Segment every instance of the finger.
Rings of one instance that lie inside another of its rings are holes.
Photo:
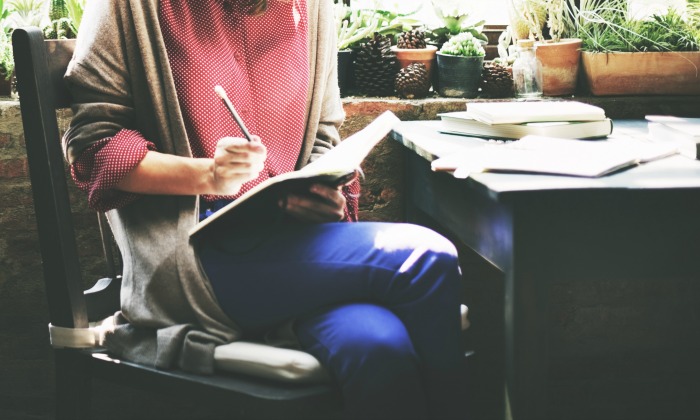
[[[246,139],[238,137],[223,137],[217,141],[217,148],[224,148],[241,147],[249,143]]]
[[[333,222],[341,220],[344,216],[344,206],[340,207],[335,203],[320,199],[316,196],[289,194],[280,204],[286,212],[299,219],[304,221],[319,222]]]
[[[252,150],[248,148],[230,148],[226,149],[220,148],[215,149],[214,158],[217,164],[223,164],[221,165],[232,163],[251,164],[255,165],[264,163],[266,156],[266,150],[263,148],[257,147]]]
[[[225,178],[233,177],[234,176],[257,177],[260,172],[264,169],[264,162],[255,163],[225,162],[221,163],[217,161],[216,168],[217,176]]]
[[[244,166],[257,166],[264,165],[265,160],[263,156],[245,153],[234,153],[222,152],[220,153],[216,152],[213,158],[217,165],[231,165],[229,164]]]
[[[253,141],[250,142],[243,138],[233,137],[225,137],[220,139],[217,143],[217,150],[224,150],[233,153],[243,153],[247,152],[254,153],[266,153],[266,147],[261,141],[259,136],[253,136]]]
[[[316,195],[326,201],[334,204],[339,207],[344,207],[345,203],[345,198],[340,189],[342,187],[333,187],[323,184],[314,184],[310,186],[310,192]]]

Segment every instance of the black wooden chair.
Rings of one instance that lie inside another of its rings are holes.
[[[53,327],[86,331],[90,323],[117,311],[120,279],[114,266],[108,267],[109,277],[101,279],[90,289],[84,293],[66,179],[66,170],[60,142],[56,110],[69,106],[70,96],[62,80],[74,47],[73,41],[45,41],[39,28],[21,28],[15,30],[12,37],[22,116],[39,236],[50,321]],[[150,391],[159,390],[178,397],[221,405],[222,401],[230,405],[229,418],[235,418],[237,413],[247,413],[254,418],[331,418],[341,411],[339,394],[328,383],[304,383],[275,381],[244,374],[217,373],[211,376],[200,376],[177,371],[164,371],[114,358],[100,349],[58,348],[54,344],[56,387],[56,419],[89,419],[91,379],[95,378]]]

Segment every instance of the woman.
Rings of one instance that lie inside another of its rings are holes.
[[[338,383],[350,418],[444,418],[455,413],[462,392],[459,305],[460,276],[454,247],[442,237],[419,226],[378,223],[336,223],[356,220],[358,182],[341,189],[315,184],[307,192],[285,196],[271,215],[241,222],[239,226],[193,245],[187,233],[196,222],[268,177],[301,167],[339,143],[338,129],[344,117],[337,86],[334,22],[330,0],[109,0],[87,4],[75,53],[65,77],[74,99],[74,117],[63,141],[76,183],[87,192],[91,207],[106,210],[124,261],[121,310],[114,330],[107,338],[106,346],[121,357],[165,369],[175,367],[198,373],[213,372],[213,347],[248,335],[266,335],[290,325],[301,348],[317,357]],[[248,143],[215,94],[214,85],[222,85],[255,138]]]

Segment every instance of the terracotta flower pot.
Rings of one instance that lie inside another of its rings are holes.
[[[542,64],[543,91],[543,95],[548,96],[556,96],[569,95],[575,93],[580,63],[580,50],[582,42],[581,39],[572,38],[570,39],[563,39],[558,42],[540,42],[536,43],[536,55]]]
[[[430,79],[433,80],[433,69],[436,59],[437,47],[433,45],[427,45],[426,48],[418,49],[402,49],[392,45],[391,50],[395,53],[401,68],[404,68],[413,63],[421,63],[426,66]]]
[[[582,52],[582,64],[587,84],[593,95],[700,95],[700,52],[624,52],[604,53]]]

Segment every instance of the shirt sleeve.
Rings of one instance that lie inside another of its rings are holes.
[[[360,187],[359,177],[356,177],[351,183],[343,187],[342,192],[346,199],[345,217],[344,217],[343,221],[352,222],[358,222],[359,204],[359,200],[361,188]]]
[[[80,154],[71,166],[71,173],[74,180],[79,189],[88,194],[88,206],[97,211],[105,211],[123,207],[137,199],[139,194],[125,192],[115,188],[118,183],[139,164],[149,150],[156,150],[155,145],[144,138],[140,132],[134,130],[122,129],[115,136],[95,142]]]

